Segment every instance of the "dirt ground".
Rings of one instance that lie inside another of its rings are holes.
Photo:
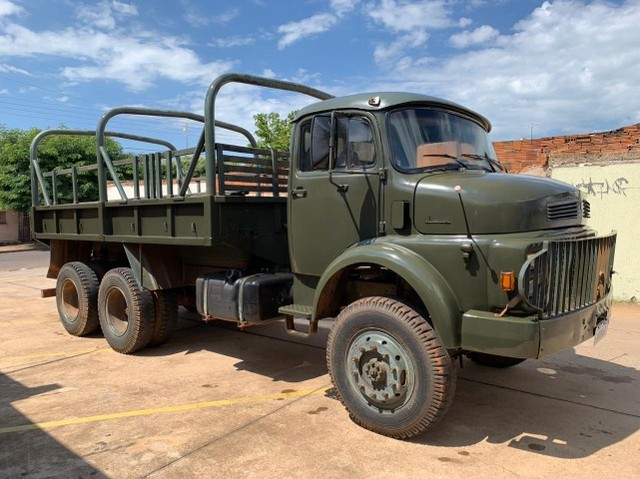
[[[54,298],[40,299],[40,289],[55,285],[45,278],[46,268],[0,271],[0,478],[43,477],[189,478],[193,477],[232,478],[310,477],[325,478],[572,478],[638,478],[640,467],[640,306],[616,304],[607,337],[595,347],[591,342],[540,361],[532,360],[506,370],[484,368],[467,361],[460,371],[456,397],[447,417],[434,430],[415,440],[403,442],[382,437],[356,426],[333,395],[327,373],[321,334],[312,345],[296,343],[281,332],[281,326],[241,331],[201,322],[198,316],[181,309],[179,330],[170,343],[129,357],[112,352],[101,335],[84,338],[69,336],[58,322]]]

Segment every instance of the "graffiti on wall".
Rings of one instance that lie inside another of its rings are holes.
[[[640,189],[640,188],[631,186],[629,181],[627,178],[623,177],[612,179],[607,178],[602,181],[595,181],[590,177],[587,181],[583,180],[573,186],[583,191],[588,196],[601,197],[611,195],[627,196],[627,190]]]

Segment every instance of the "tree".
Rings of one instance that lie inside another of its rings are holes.
[[[7,129],[4,125],[0,125],[0,208],[23,212],[27,211],[31,206],[30,161],[29,149],[32,140],[41,131],[34,128],[28,130],[16,129]],[[82,136],[52,136],[43,140],[38,149],[39,164],[43,173],[57,169],[96,164],[95,138]],[[97,172],[91,171],[78,174],[78,195],[80,201],[98,200]],[[72,195],[71,175],[61,175],[57,182],[59,202],[70,202]],[[107,138],[105,145],[111,159],[115,161],[124,157],[122,147],[114,140]],[[47,186],[51,195],[50,178]]]
[[[256,128],[255,134],[258,140],[258,146],[262,148],[273,149],[279,151],[288,151],[290,146],[291,130],[291,123],[297,114],[297,110],[289,113],[286,118],[282,119],[278,113],[261,113],[254,115],[254,120]]]

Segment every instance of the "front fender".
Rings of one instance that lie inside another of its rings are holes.
[[[432,324],[444,347],[451,349],[459,347],[461,343],[461,325],[462,317],[459,306],[449,285],[435,267],[422,257],[405,247],[396,244],[375,242],[373,243],[354,245],[333,261],[327,268],[319,281],[314,300],[314,319],[323,318],[326,295],[333,296],[336,285],[335,279],[341,276],[342,272],[349,267],[361,264],[375,264],[386,268],[403,278],[416,292],[426,307],[430,316]]]

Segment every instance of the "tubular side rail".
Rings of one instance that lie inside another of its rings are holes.
[[[38,156],[38,147],[42,140],[49,136],[59,135],[60,136],[94,136],[96,131],[88,130],[56,129],[49,129],[41,132],[34,138],[30,146],[30,160],[31,182],[32,205],[37,206],[39,202],[38,191],[38,185],[40,185],[44,202],[46,206],[51,206],[52,202],[50,198],[44,177],[47,176],[53,176],[53,172],[46,175],[42,173],[39,163]],[[106,131],[103,135],[108,136],[164,146],[171,151],[177,150],[174,145],[166,141],[158,139],[118,132]],[[92,169],[97,169],[98,165],[88,165],[84,167],[77,167],[75,171],[89,171]],[[59,174],[74,174],[74,169],[60,170],[55,173]],[[74,180],[73,184],[75,190],[76,183]],[[55,197],[53,203],[57,203]],[[178,164],[179,166],[179,160],[176,156]]]
[[[123,201],[128,199],[120,182],[112,162],[105,148],[106,125],[113,117],[121,115],[130,115],[188,119],[206,124],[205,117],[191,112],[135,107],[118,107],[110,110],[100,119],[96,131],[99,196],[100,201],[107,201],[106,176],[105,166],[109,172]],[[189,169],[185,175],[179,196],[184,196],[187,192],[189,183],[192,178],[198,160],[203,151],[204,141],[204,128],[197,146]],[[238,133],[246,137],[252,146],[257,147],[257,142],[250,132],[243,128],[226,122],[212,121],[213,128],[217,127]]]
[[[220,89],[225,85],[229,83],[237,83],[299,93],[322,100],[334,98],[333,95],[304,85],[291,82],[249,75],[234,73],[229,73],[217,77],[211,84],[207,92],[205,103],[205,117],[207,121],[204,126],[204,145],[207,152],[215,152],[215,127],[217,123],[215,119],[215,102]],[[216,164],[215,153],[207,155],[205,164],[206,178],[206,190],[212,194],[216,194],[216,184],[215,180]]]

